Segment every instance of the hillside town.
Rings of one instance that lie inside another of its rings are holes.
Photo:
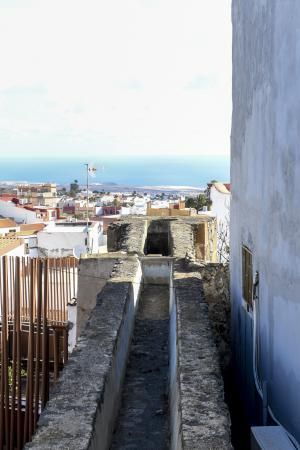
[[[69,192],[66,188],[59,188],[55,183],[33,184],[17,184],[2,188],[0,192],[0,239],[1,243],[0,256],[56,257],[73,256],[79,257],[87,253],[97,254],[106,253],[107,231],[108,226],[121,218],[129,216],[169,217],[190,217],[199,215],[215,218],[218,222],[217,234],[219,261],[228,261],[229,247],[229,220],[230,198],[230,184],[226,183],[212,182],[207,184],[207,189],[188,197],[179,193],[119,192],[105,192],[91,191],[81,185],[75,180],[70,186]]]

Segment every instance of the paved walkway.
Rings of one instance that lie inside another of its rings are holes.
[[[157,286],[147,285],[141,295],[134,331],[122,396],[122,403],[113,438],[111,450],[121,449],[126,450],[165,450],[169,448],[168,407],[168,394],[167,390],[168,378],[168,342],[169,320],[169,288],[165,286]]]

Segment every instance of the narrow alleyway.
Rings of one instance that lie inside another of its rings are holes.
[[[168,341],[169,319],[169,288],[165,286],[146,285],[141,295],[129,357],[122,395],[122,402],[114,433],[111,450],[121,449],[126,450],[166,450],[168,446],[168,394],[167,390],[168,376]]]

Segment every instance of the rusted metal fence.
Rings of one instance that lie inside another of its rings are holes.
[[[0,262],[0,343],[1,361],[0,384],[0,450],[21,450],[26,442],[30,441],[35,430],[39,415],[49,397],[49,386],[51,382],[57,380],[59,373],[68,357],[68,318],[67,303],[76,296],[77,284],[77,260],[73,258],[43,259],[35,259],[15,257],[1,257]]]

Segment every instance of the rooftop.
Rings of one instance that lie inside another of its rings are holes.
[[[24,234],[24,232],[31,232],[31,234],[35,233],[42,230],[46,225],[43,223],[36,223],[32,224],[24,224],[20,225],[20,232]]]
[[[0,220],[0,228],[6,228],[13,227],[17,227],[17,226],[16,222],[10,219],[6,218],[2,219],[1,217]]]
[[[0,256],[2,256],[18,247],[23,244],[23,241],[24,240],[13,237],[0,237]]]

